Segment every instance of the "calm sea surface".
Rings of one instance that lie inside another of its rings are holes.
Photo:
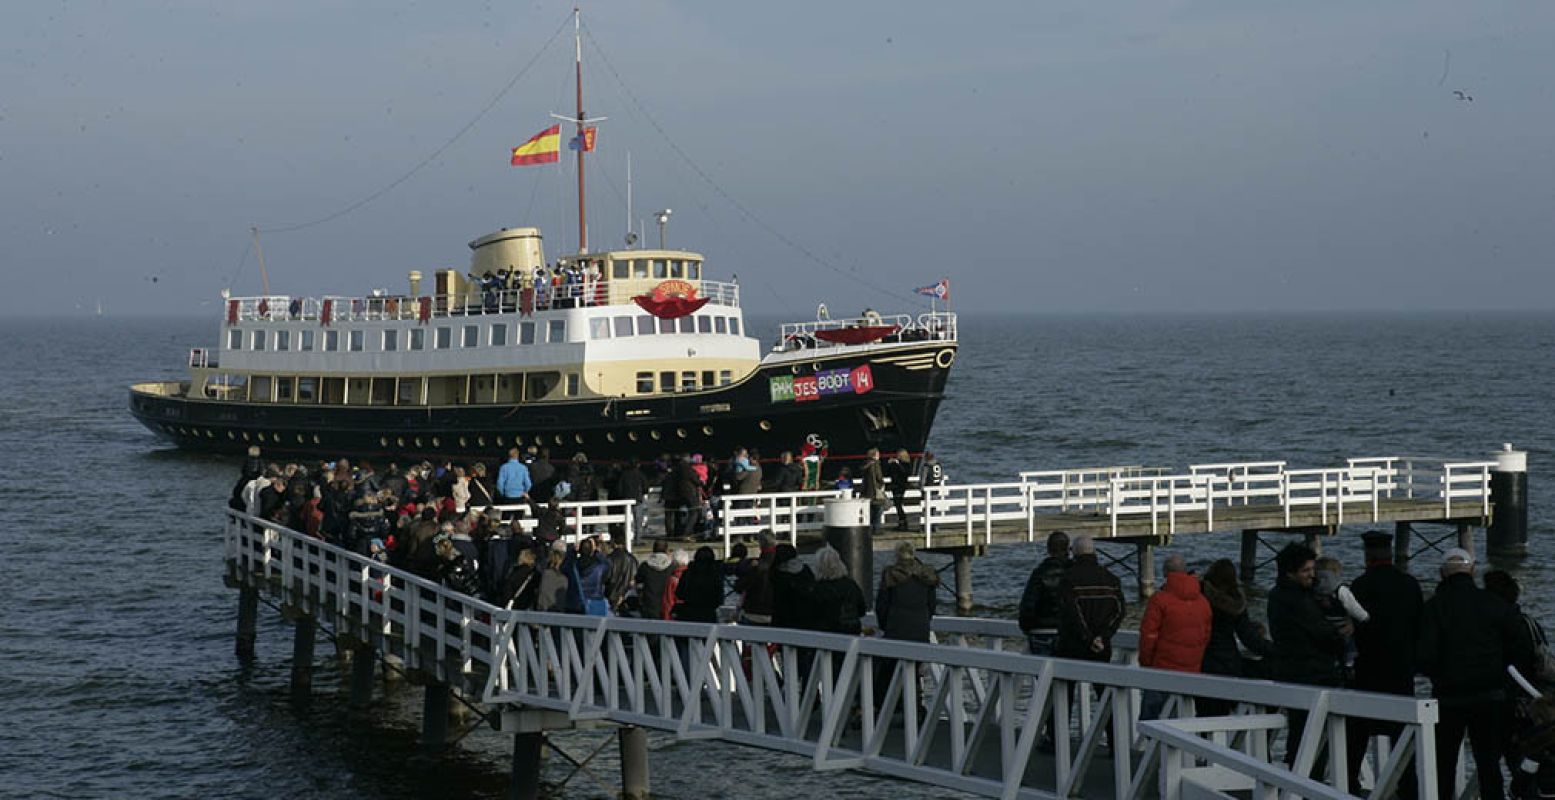
[[[138,380],[178,377],[189,347],[214,344],[214,320],[88,320],[0,320],[0,449],[7,465],[0,481],[0,796],[497,797],[505,790],[508,738],[478,731],[441,760],[416,756],[420,692],[406,687],[391,694],[369,720],[348,720],[332,659],[318,669],[311,708],[299,711],[286,700],[291,629],[262,609],[257,664],[241,669],[232,655],[237,595],[221,585],[220,512],[237,470],[236,460],[174,452],[133,421],[126,411],[126,386]],[[1494,315],[1380,316],[963,318],[963,348],[931,443],[955,482],[1013,479],[1017,470],[1131,464],[1177,466],[1201,461],[1287,459],[1293,467],[1330,466],[1352,456],[1413,455],[1479,458],[1509,441],[1530,452],[1531,557],[1513,568],[1529,593],[1525,605],[1549,624],[1555,611],[1551,399],[1555,389],[1555,317]],[[678,742],[655,734],[651,740],[654,794],[682,798],[765,795],[879,796],[879,781],[859,774],[813,774],[804,760],[716,744]],[[977,614],[1009,616],[1036,553],[1001,547],[974,565]],[[603,785],[580,775],[558,797],[607,797],[618,773],[612,744],[594,763]],[[1183,538],[1176,544],[1198,565],[1237,551],[1236,536]],[[585,756],[606,734],[596,731],[557,738],[571,753]],[[1344,558],[1352,576],[1361,562],[1353,532],[1325,549]],[[942,797],[941,790],[892,783],[891,794]],[[547,778],[559,782],[568,768],[553,757]],[[1435,559],[1416,560],[1415,574],[1429,579]]]

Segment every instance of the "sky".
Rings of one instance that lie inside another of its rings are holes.
[[[1408,311],[1552,310],[1555,294],[1555,5],[1547,2],[1123,0],[1117,2],[833,3],[622,2],[583,5],[585,112],[605,117],[587,171],[592,250],[623,247],[627,152],[631,152],[634,216],[657,242],[651,211],[671,207],[668,244],[704,253],[712,278],[738,275],[748,311],[807,320],[821,301],[837,310],[926,308],[910,290],[948,276],[955,310],[965,313]],[[540,226],[549,259],[577,248],[573,166],[509,167],[509,150],[572,109],[571,4],[404,0],[235,2],[6,2],[0,20],[0,315],[138,314],[218,316],[220,291],[257,295],[262,284],[249,228],[258,227],[273,293],[304,295],[405,291],[407,271],[468,267],[468,242],[505,226]]]

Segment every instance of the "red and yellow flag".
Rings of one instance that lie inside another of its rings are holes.
[[[549,163],[558,162],[560,146],[559,124],[550,127],[537,134],[520,146],[513,148],[511,162],[513,166]]]

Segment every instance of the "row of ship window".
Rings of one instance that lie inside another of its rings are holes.
[[[542,371],[526,373],[429,377],[331,378],[230,374],[217,373],[204,384],[206,397],[253,402],[316,403],[354,405],[448,405],[526,402],[581,395],[581,378],[577,372]],[[733,380],[732,370],[639,371],[635,375],[636,394],[685,392],[730,385]]]
[[[740,335],[740,319],[736,317],[712,316],[689,316],[676,319],[661,319],[648,315],[635,316],[597,317],[589,320],[589,340],[603,340],[660,334],[691,333]],[[318,332],[313,330],[292,331],[246,330],[233,328],[228,331],[228,350],[291,351],[294,343],[298,351],[313,351],[319,347]],[[454,347],[454,326],[440,326],[432,328],[392,329],[379,331],[375,349],[382,352],[419,351],[427,349],[429,337],[432,349],[450,349]],[[469,324],[459,327],[458,347],[507,346],[509,339],[509,323],[494,323],[489,325]],[[565,319],[548,320],[543,331],[537,322],[517,323],[516,345],[532,345],[538,343],[543,332],[545,343],[563,343],[567,341],[567,324]],[[367,330],[323,330],[322,351],[340,352],[343,340],[347,352],[364,352],[368,343]]]
[[[391,437],[383,436],[379,438],[379,446],[405,448],[443,447],[442,437]],[[281,444],[291,444],[282,433],[253,432],[236,432],[230,430],[225,432],[227,440]],[[604,432],[604,440],[612,444],[622,440],[637,442],[642,440],[661,441],[667,435],[656,428],[643,432],[630,430],[619,436],[613,431]],[[512,445],[521,446],[531,443],[538,445],[565,445],[569,439],[562,434],[525,436],[520,433],[512,436]],[[490,446],[507,447],[507,437],[499,435],[489,440],[486,436],[457,437],[457,447],[466,449],[472,446],[482,448]],[[161,424],[162,430],[170,434],[205,438],[213,440],[218,438],[216,430]],[[322,441],[317,434],[310,435],[298,433],[294,435],[295,444],[321,445]],[[678,439],[690,439],[691,431],[683,427],[676,427],[671,434]],[[570,438],[571,442],[578,445],[588,444],[583,433],[575,433]],[[715,433],[710,425],[701,425],[698,432],[709,438]],[[770,421],[762,420],[757,425],[763,431],[770,431],[772,427]]]

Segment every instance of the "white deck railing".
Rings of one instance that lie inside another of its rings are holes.
[[[588,536],[610,536],[612,526],[621,526],[624,531],[625,544],[629,549],[635,541],[635,518],[636,502],[632,500],[601,500],[584,502],[572,501],[559,502],[559,506],[565,515],[565,523],[569,530],[564,532],[562,538],[571,543]],[[500,513],[504,522],[516,527],[525,533],[533,533],[539,522],[529,504],[514,504],[488,507]]]
[[[1100,536],[1126,536],[1145,526],[1152,537],[1216,529],[1218,515],[1259,507],[1282,516],[1286,526],[1293,525],[1296,515],[1315,515],[1319,525],[1333,525],[1382,521],[1384,502],[1399,500],[1441,504],[1442,519],[1490,516],[1489,477],[1494,461],[1461,462],[1391,457],[1350,459],[1345,467],[1291,470],[1284,461],[1270,461],[1192,465],[1186,474],[1169,474],[1163,467],[1121,466],[1020,473],[1020,481],[936,486],[908,491],[908,512],[926,548],[992,544],[996,533],[1007,534],[1011,526],[1025,525],[1028,541],[1035,539],[1039,519],[1046,515],[1093,515],[1107,518],[1110,527]],[[829,491],[723,496],[715,499],[726,554],[733,542],[768,530],[797,544],[800,535],[820,533],[825,501],[842,493]],[[883,526],[894,526],[895,510],[888,504]]]
[[[881,340],[887,342],[930,340],[954,341],[958,339],[957,316],[951,312],[925,312],[915,318],[909,314],[901,314],[783,323],[780,327],[778,342],[773,351],[803,350],[855,346],[828,341],[816,336],[816,332],[855,328],[885,326],[896,326],[898,330]]]

